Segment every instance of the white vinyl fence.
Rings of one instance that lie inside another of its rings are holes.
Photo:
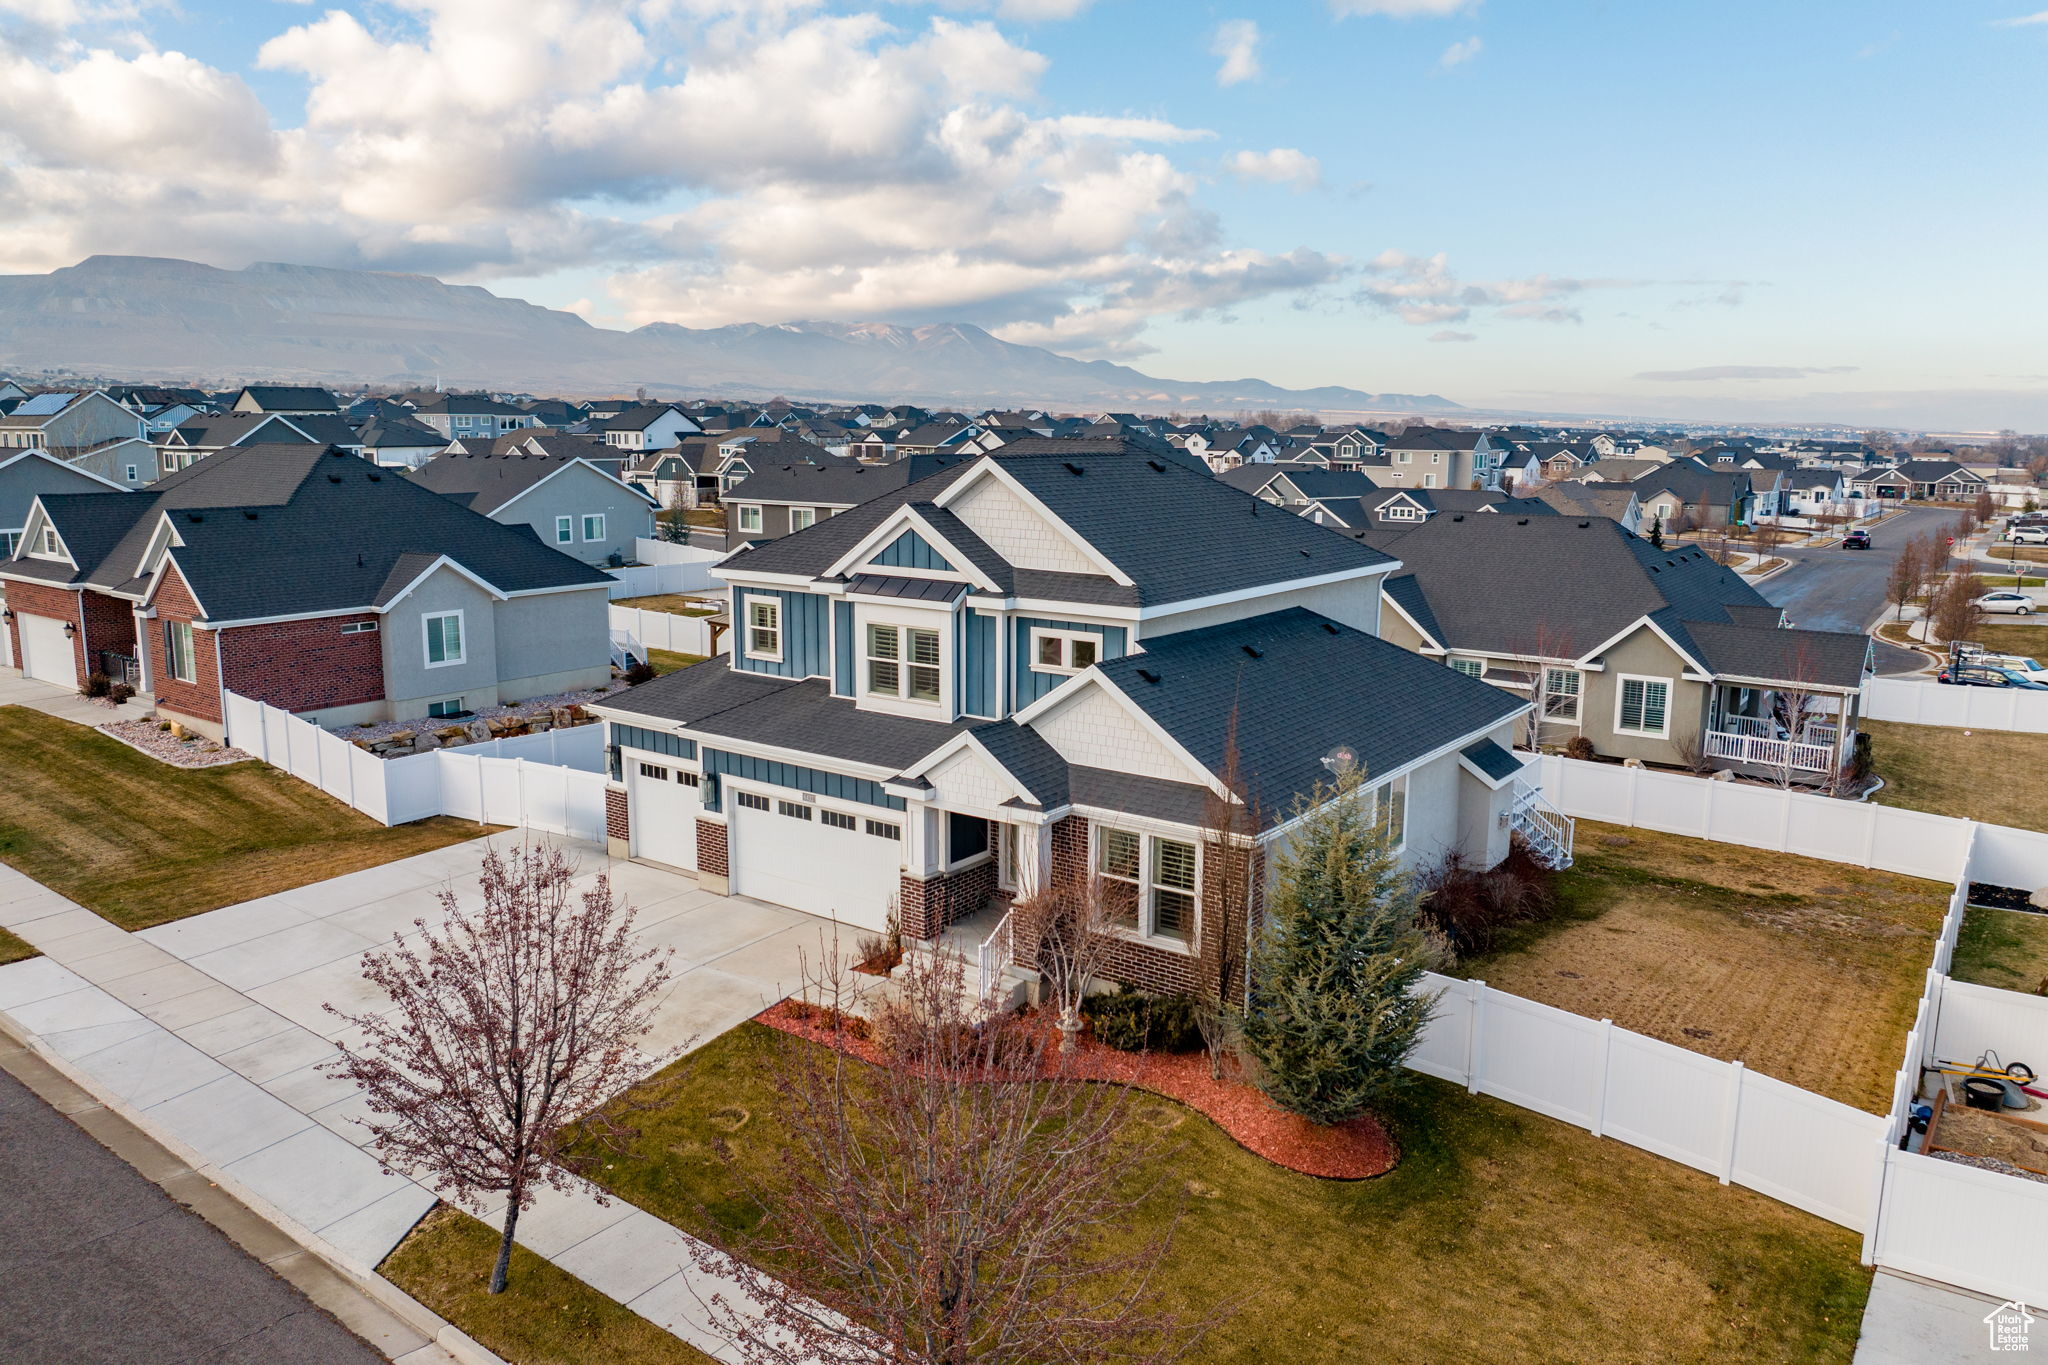
[[[1865,684],[1863,715],[1872,720],[2031,733],[2048,733],[2048,693],[2012,688],[1991,688],[1947,685],[1908,678],[1873,678]]]
[[[609,609],[611,630],[628,632],[645,647],[708,657],[713,651],[709,618],[612,605]]]
[[[611,599],[667,593],[707,591],[724,587],[722,582],[711,577],[710,567],[726,557],[724,552],[639,537],[635,542],[635,557],[641,561],[639,565],[605,570],[615,580],[607,594]]]
[[[1674,1160],[1859,1231],[1868,1227],[1876,1193],[1872,1176],[1887,1120],[1746,1069],[1616,1027],[1471,982],[1430,975],[1429,985],[1444,989],[1435,1014],[1410,1064],[1414,1069]]]
[[[227,742],[304,780],[389,827],[441,814],[509,826],[523,826],[576,838],[597,840],[604,838],[604,726],[593,724],[392,759],[381,759],[288,712],[231,693],[226,695]]]

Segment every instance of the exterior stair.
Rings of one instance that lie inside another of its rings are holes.
[[[1564,870],[1572,865],[1576,822],[1550,804],[1538,788],[1518,781],[1513,786],[1512,801],[1508,813],[1509,827],[1521,837],[1539,862],[1554,870]]]

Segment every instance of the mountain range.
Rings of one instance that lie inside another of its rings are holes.
[[[1297,390],[1260,380],[1178,381],[1004,341],[973,325],[809,322],[731,325],[701,330],[661,322],[626,331],[595,327],[577,315],[424,276],[266,263],[230,271],[178,259],[99,255],[43,275],[0,275],[0,371],[118,379],[225,383],[266,380],[340,384],[473,386],[554,394],[617,394],[643,387],[656,396],[797,397],[818,400],[1229,412],[1249,408],[1357,414],[1459,410],[1439,395],[1379,394],[1337,386]]]

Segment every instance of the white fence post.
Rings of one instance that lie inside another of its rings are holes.
[[[1477,1094],[1480,1086],[1480,1069],[1483,1063],[1482,1034],[1486,988],[1484,980],[1468,981],[1468,995],[1471,1005],[1466,1064],[1468,1094]]]
[[[1608,1094],[1610,1086],[1614,1025],[1612,1019],[1602,1019],[1599,1059],[1599,1082],[1590,1131],[1594,1137],[1603,1137],[1606,1121]]]
[[[1731,1183],[1735,1167],[1741,1111],[1741,1102],[1744,1068],[1740,1061],[1730,1062],[1726,1133],[1719,1182],[1724,1185]]]

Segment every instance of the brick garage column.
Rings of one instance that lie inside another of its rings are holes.
[[[608,856],[615,858],[626,858],[630,856],[628,794],[621,788],[607,787],[605,794],[606,814],[606,843]]]
[[[730,889],[728,850],[729,831],[726,823],[700,817],[696,820],[698,881],[703,888],[725,895]]]
[[[900,878],[898,904],[899,923],[905,936],[925,941],[933,940],[948,926],[981,910],[999,890],[996,860],[991,858],[967,868],[923,880],[906,875]]]

